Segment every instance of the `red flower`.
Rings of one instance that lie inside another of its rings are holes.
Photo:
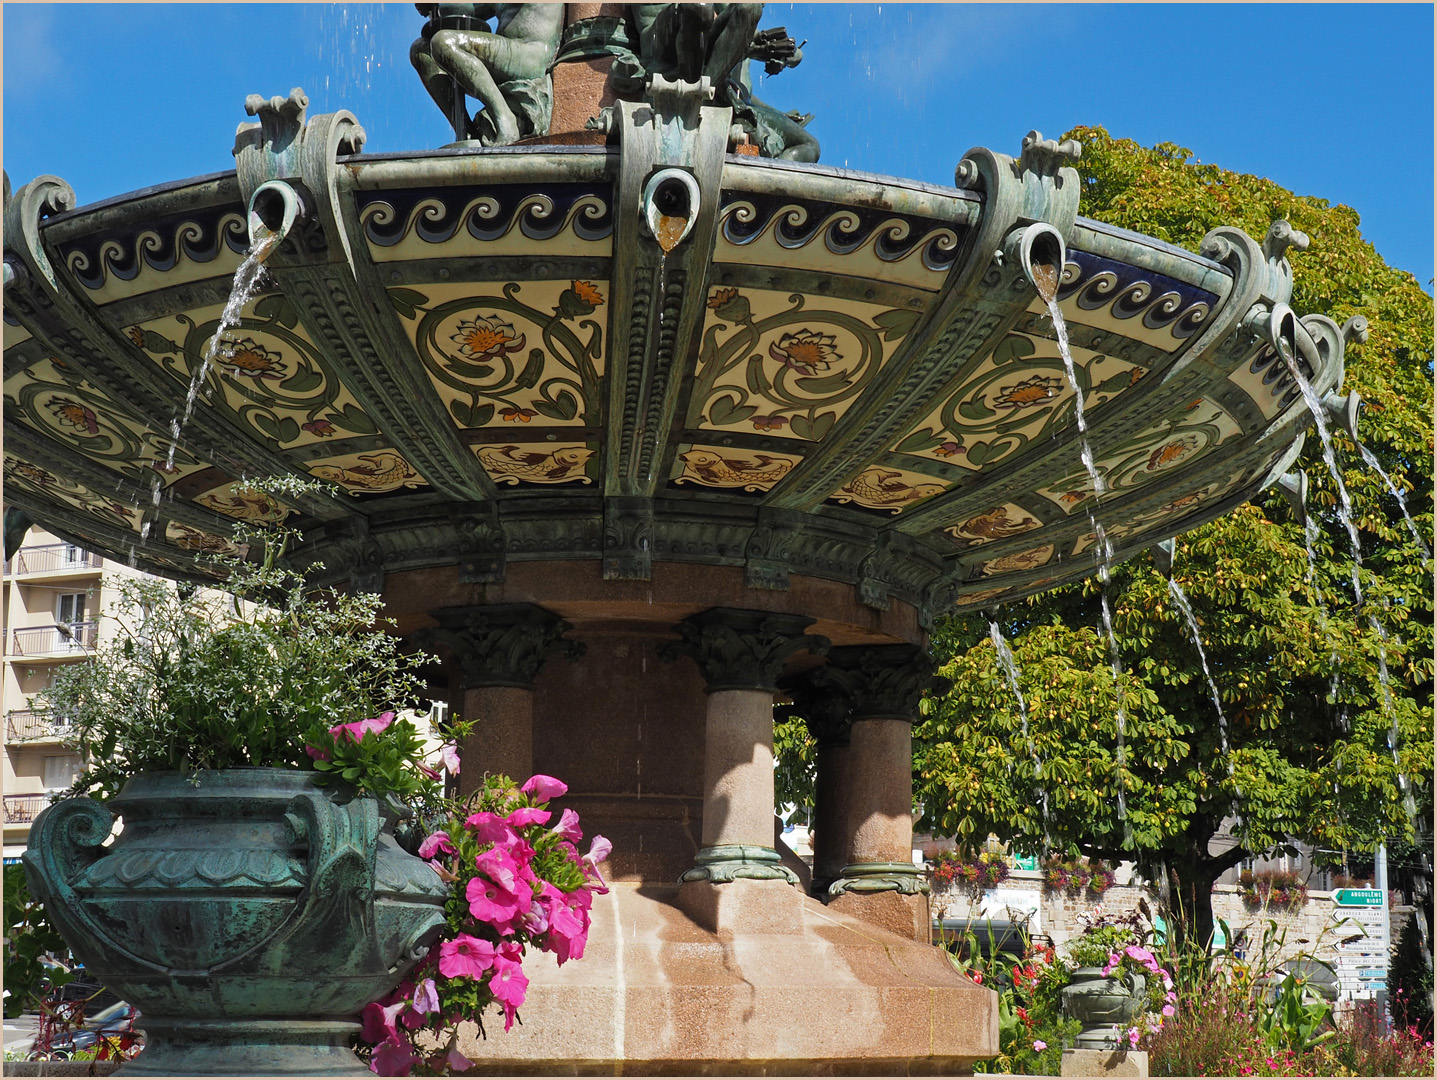
[[[302,430],[306,431],[319,436],[326,437],[332,436],[336,430],[335,426],[328,420],[320,419],[316,419],[301,425]]]

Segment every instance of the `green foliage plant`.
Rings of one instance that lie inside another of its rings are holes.
[[[354,792],[409,803],[433,802],[440,794],[439,774],[422,763],[422,742],[411,723],[386,714],[418,704],[423,686],[416,670],[428,657],[400,652],[398,639],[382,629],[378,595],[309,589],[304,576],[282,560],[300,534],[288,527],[238,526],[232,552],[214,557],[226,591],[193,588],[153,579],[125,578],[113,616],[117,631],[90,652],[87,663],[66,666],[38,697],[41,707],[70,721],[68,742],[86,764],[71,791],[112,797],[133,774],[154,771],[188,772],[248,766],[316,769],[329,781],[345,781]],[[296,498],[317,485],[275,480],[263,488],[268,494]],[[363,721],[365,738],[349,737]]]
[[[8,992],[4,1000],[4,1017],[9,1018],[40,1011],[45,998],[72,980],[73,974],[52,960],[68,955],[68,947],[57,931],[48,921],[42,904],[31,895],[22,865],[16,864],[5,867],[3,876],[4,986]]]

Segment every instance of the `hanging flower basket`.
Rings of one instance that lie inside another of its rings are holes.
[[[1238,886],[1244,903],[1252,908],[1274,908],[1284,911],[1293,912],[1301,910],[1308,900],[1305,881],[1294,871],[1243,871],[1239,878]]]

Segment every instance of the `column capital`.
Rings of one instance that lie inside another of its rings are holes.
[[[570,660],[578,659],[586,649],[582,642],[564,640],[562,635],[572,628],[570,624],[537,605],[520,603],[449,608],[431,612],[441,625],[419,630],[414,637],[421,646],[441,646],[453,653],[461,669],[461,689],[508,686],[531,689],[539,669],[550,652],[563,651]]]
[[[792,696],[792,704],[776,706],[778,711],[787,713],[788,718],[800,718],[820,747],[847,747],[851,728],[851,703],[849,695],[841,688],[831,683],[816,682],[805,674],[796,679],[784,682],[780,689]]]
[[[918,702],[925,691],[945,689],[949,681],[936,676],[937,660],[925,649],[911,644],[837,646],[828,651],[828,664],[809,673],[815,685],[842,692],[849,699],[852,721],[875,719],[901,719],[912,722],[916,715]]]
[[[669,662],[684,654],[694,659],[703,673],[709,692],[738,689],[775,690],[785,664],[793,654],[805,650],[822,656],[829,648],[828,639],[819,635],[804,635],[803,630],[815,621],[811,617],[727,608],[713,608],[686,619],[673,628],[682,638],[665,646],[659,654]]]

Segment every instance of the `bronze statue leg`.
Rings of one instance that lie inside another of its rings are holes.
[[[513,42],[489,33],[442,30],[433,35],[432,53],[438,62],[468,94],[478,99],[490,113],[496,133],[494,145],[509,145],[517,141],[520,136],[517,119],[500,92],[494,76],[511,77],[509,66],[503,61],[513,59]]]
[[[430,53],[430,40],[423,38],[415,39],[410,50],[410,59],[413,66],[418,73],[425,88],[447,119],[453,120],[455,85],[453,79],[435,60]],[[461,138],[463,134],[456,134],[456,138]]]
[[[719,10],[712,23],[707,59],[703,66],[702,74],[708,76],[714,86],[720,85],[739,64],[746,64],[749,47],[754,38],[764,5],[756,4],[731,3],[717,6]]]

